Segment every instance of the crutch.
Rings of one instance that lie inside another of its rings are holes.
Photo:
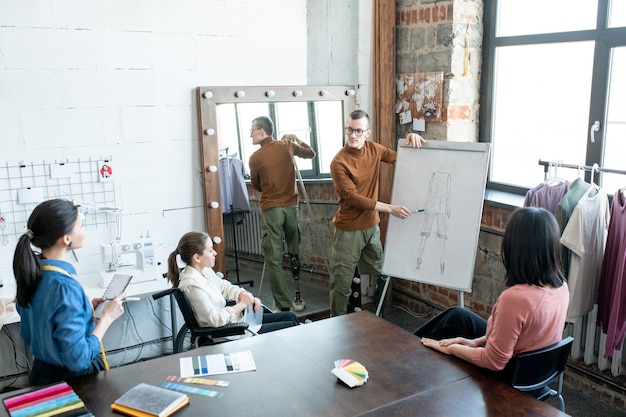
[[[301,189],[308,211],[311,221],[313,221],[313,213],[308,196],[301,173],[299,169],[296,161],[294,156],[293,160],[299,182]],[[326,256],[325,248],[323,247],[319,233],[315,233],[317,237],[316,241],[318,243],[320,252],[322,255],[326,269],[330,271],[329,265]],[[298,312],[296,301],[299,300],[302,302],[302,309],[304,309],[304,301],[300,297],[300,295],[297,275],[294,274],[295,285],[296,291],[296,297],[294,301],[294,307]],[[291,260],[292,268],[292,274],[294,270],[294,259],[292,256]],[[299,274],[299,261],[296,256],[295,259]]]

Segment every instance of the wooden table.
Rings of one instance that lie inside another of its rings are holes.
[[[226,416],[388,416],[392,415],[465,416],[565,416],[560,411],[510,387],[474,366],[424,347],[414,335],[368,312],[363,311],[279,331],[134,364],[93,375],[67,381],[96,416],[115,416],[109,407],[113,401],[139,382],[161,385],[168,375],[178,375],[180,357],[251,350],[258,370],[251,372],[226,374],[209,377],[231,381],[228,388],[207,387],[224,393],[221,399],[189,394],[192,403],[175,416],[201,416],[211,414]],[[361,362],[369,371],[369,379],[362,387],[348,388],[330,373],[336,359],[350,358]],[[2,407],[0,416],[8,415]]]

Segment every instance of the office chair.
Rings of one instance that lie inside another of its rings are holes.
[[[228,324],[221,327],[199,327],[190,303],[184,292],[180,289],[176,287],[171,288],[151,295],[155,300],[167,295],[173,295],[185,321],[176,335],[174,342],[174,354],[199,347],[199,341],[203,341],[202,345],[213,344],[217,343],[215,339],[244,334],[249,326],[247,322]]]
[[[534,351],[521,353],[512,358],[506,366],[504,370],[504,375],[506,375],[509,383],[515,388],[524,392],[528,392],[540,400],[545,400],[550,397],[558,397],[559,409],[564,412],[565,408],[564,400],[562,395],[563,375],[567,360],[570,353],[574,337],[568,336],[556,344],[540,349]],[[558,382],[556,391],[547,385],[556,379]]]

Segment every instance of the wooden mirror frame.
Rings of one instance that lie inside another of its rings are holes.
[[[221,197],[219,163],[219,133],[216,107],[221,104],[230,103],[327,101],[343,101],[343,121],[347,120],[349,113],[355,109],[355,99],[356,91],[355,86],[207,86],[196,88],[201,158],[201,165],[205,222],[206,231],[212,238],[217,255],[214,270],[226,273],[224,232],[222,208],[211,208],[211,201],[222,201]]]

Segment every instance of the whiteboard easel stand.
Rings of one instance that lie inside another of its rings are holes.
[[[480,143],[427,141],[419,152],[413,152],[413,148],[406,146],[405,140],[399,140],[392,192],[392,200],[399,195],[414,195],[413,191],[418,183],[425,191],[424,202],[432,201],[440,205],[445,205],[445,214],[449,215],[450,211],[458,213],[461,209],[464,213],[463,220],[458,216],[451,219],[455,233],[474,240],[474,244],[466,245],[462,248],[456,243],[457,250],[463,249],[460,259],[456,260],[453,271],[449,270],[447,275],[433,273],[431,276],[417,275],[414,271],[419,268],[419,258],[422,254],[418,254],[418,268],[406,267],[406,259],[413,259],[414,254],[407,248],[406,242],[411,239],[406,228],[400,227],[395,218],[390,218],[382,270],[384,274],[436,286],[442,286],[457,292],[457,305],[464,308],[464,292],[471,292],[472,281],[476,258],[475,250],[467,250],[478,244],[482,211],[490,151],[490,144]],[[413,198],[405,201],[416,207],[426,207],[420,198]],[[431,194],[431,185],[434,180],[438,186]],[[451,236],[447,236],[450,242],[461,241]],[[468,218],[476,219],[476,223],[468,222]],[[461,192],[450,193],[451,188]],[[467,281],[462,277],[467,273]],[[417,184],[415,178],[421,179]],[[442,210],[437,205],[436,210]]]

